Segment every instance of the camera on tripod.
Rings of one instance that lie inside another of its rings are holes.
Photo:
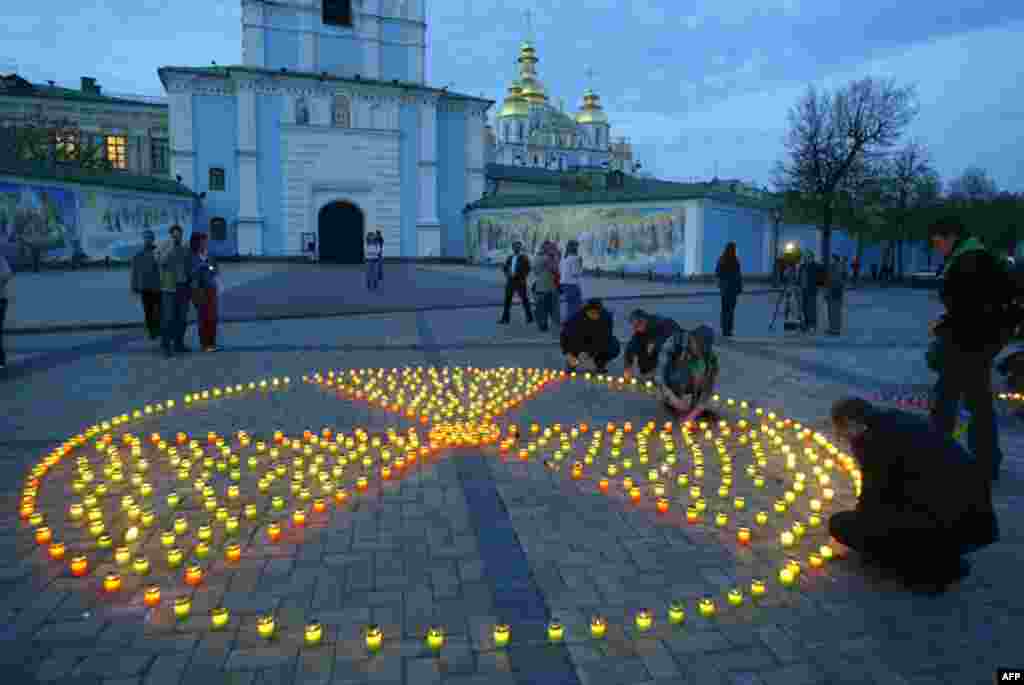
[[[797,277],[797,271],[803,256],[802,250],[798,244],[791,242],[786,244],[782,253],[778,258],[782,266],[781,281],[782,288],[769,329],[773,330],[779,314],[783,313],[783,325],[784,331],[800,331],[806,328],[803,306],[802,297]]]

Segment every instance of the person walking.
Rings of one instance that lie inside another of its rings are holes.
[[[4,323],[10,299],[10,295],[11,289],[10,284],[14,274],[6,257],[0,252],[0,371],[6,370],[6,355],[3,341]]]
[[[533,323],[534,319],[531,309],[527,288],[527,278],[530,272],[530,262],[528,257],[522,253],[522,243],[517,241],[512,244],[513,254],[506,260],[503,269],[506,280],[503,313],[498,323],[503,325],[510,324],[510,311],[513,295],[518,295],[523,305],[527,325]]]
[[[896,572],[911,589],[939,594],[970,573],[970,566],[962,556],[999,540],[999,527],[992,504],[988,479],[972,462],[970,455],[953,439],[934,430],[927,420],[914,414],[896,409],[882,410],[859,398],[849,397],[837,401],[830,410],[835,434],[848,443],[861,471],[861,486],[855,510],[837,512],[829,518],[828,525],[836,555],[843,558],[849,547],[861,555],[863,562]]]
[[[185,353],[191,351],[184,345],[184,337],[187,326],[188,306],[191,299],[190,273],[191,259],[190,251],[183,243],[183,228],[175,223],[170,229],[171,241],[161,246],[156,255],[161,271],[161,324],[162,346],[165,356],[170,357],[177,353]]]
[[[143,249],[132,259],[131,282],[131,291],[141,299],[146,327],[151,340],[156,340],[160,337],[161,325],[160,307],[161,301],[160,269],[156,259],[155,233],[147,229],[143,234]]]
[[[583,263],[579,251],[579,242],[575,240],[569,240],[566,246],[566,255],[562,258],[559,269],[561,282],[561,288],[566,300],[566,312],[565,321],[572,319],[580,310],[582,306],[582,296],[581,283],[583,272]]]
[[[845,266],[838,255],[833,255],[833,260],[829,274],[826,295],[828,322],[827,335],[837,336],[841,334],[842,322],[842,308],[845,288],[846,272]]]
[[[878,280],[878,265],[872,263],[871,268],[872,281],[877,282]]]
[[[193,287],[192,292],[193,301],[197,310],[197,323],[201,349],[205,352],[217,351],[216,337],[220,288],[219,274],[217,266],[208,252],[209,237],[203,233],[192,233],[190,240],[192,254],[191,271]]]
[[[741,267],[736,252],[736,242],[729,242],[726,246],[717,263],[715,273],[718,279],[721,296],[721,328],[723,337],[727,338],[732,337],[733,333],[736,306],[738,295],[743,292],[743,285]]]
[[[558,314],[557,287],[556,281],[558,264],[556,251],[553,244],[549,241],[544,241],[538,253],[538,258],[534,287],[537,296],[536,313],[536,320],[540,331],[545,332],[549,330],[549,322],[553,323],[556,329],[560,329],[560,318]]]
[[[859,257],[855,256],[852,262],[852,287],[856,287],[858,283],[861,264]]]
[[[1009,320],[1010,304],[1014,295],[1014,285],[1008,272],[977,238],[968,236],[962,223],[957,218],[943,218],[929,226],[928,234],[932,245],[945,259],[939,293],[946,312],[929,327],[935,339],[930,350],[939,374],[931,416],[934,427],[943,435],[952,436],[956,427],[961,398],[971,416],[968,432],[968,446],[986,478],[998,480],[1003,456],[999,443],[998,427],[994,410],[991,378],[994,359],[1008,342],[1013,325]]]
[[[383,280],[383,258],[384,240],[381,230],[376,230],[375,235],[380,253],[377,263],[378,268],[377,273],[377,277],[378,283]]]
[[[366,244],[367,286],[369,290],[376,290],[379,284],[380,268],[379,262],[381,258],[382,250],[381,243],[378,242],[376,233],[371,231],[366,235]]]

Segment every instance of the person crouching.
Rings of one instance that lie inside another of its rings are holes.
[[[670,359],[663,369],[659,385],[662,401],[670,409],[683,414],[699,413],[705,410],[714,390],[719,370],[718,356],[712,350],[714,335],[713,330],[707,326],[700,326],[691,332],[678,334],[674,340],[666,346]]]
[[[861,398],[842,398],[832,406],[831,417],[837,437],[848,440],[861,472],[861,489],[855,510],[834,513],[828,523],[838,556],[845,556],[847,547],[858,552],[866,563],[874,564],[901,576],[908,588],[938,594],[971,572],[962,555],[999,540],[999,531],[986,481],[987,476],[958,442],[935,431],[926,419],[904,411],[878,409]]]
[[[571,373],[577,370],[581,356],[585,355],[593,361],[596,371],[602,374],[607,373],[607,364],[621,353],[621,345],[613,332],[613,316],[603,305],[600,299],[587,300],[585,305],[568,320],[562,328],[560,339],[562,352],[566,359],[566,372]]]

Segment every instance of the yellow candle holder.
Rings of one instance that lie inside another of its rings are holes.
[[[685,620],[685,610],[682,602],[674,601],[669,605],[668,613],[669,623],[672,625],[681,625]]]
[[[494,627],[492,636],[495,644],[498,647],[503,647],[507,645],[510,639],[511,630],[507,624],[499,624]]]
[[[257,620],[257,631],[260,637],[264,639],[269,640],[273,638],[276,630],[276,622],[274,616],[270,615],[259,616]]]
[[[756,579],[751,581],[750,590],[752,597],[757,598],[761,597],[765,594],[766,590],[766,586],[763,580]]]
[[[222,630],[227,626],[230,620],[230,611],[225,607],[216,607],[211,612],[211,625],[214,630]]]
[[[313,646],[318,645],[321,643],[323,636],[323,625],[316,621],[312,621],[305,626],[304,633],[304,640],[306,645]]]
[[[549,641],[554,643],[561,642],[564,636],[564,626],[556,618],[547,625],[547,633]]]
[[[371,625],[365,630],[365,642],[368,650],[372,652],[377,652],[381,648],[383,640],[383,633],[379,626]]]
[[[605,636],[607,629],[607,622],[605,618],[596,614],[590,621],[590,632],[592,637],[599,640]]]
[[[698,610],[701,615],[706,618],[709,618],[714,616],[716,612],[716,607],[713,600],[709,598],[704,598],[698,601]]]
[[[744,598],[741,590],[737,589],[728,590],[727,599],[730,605],[735,606],[739,606],[743,604]]]
[[[715,517],[715,524],[719,527],[723,527],[728,524],[728,515],[723,512],[718,512]]]

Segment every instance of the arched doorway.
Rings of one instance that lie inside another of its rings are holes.
[[[348,264],[361,264],[364,259],[364,217],[362,211],[356,206],[347,202],[333,202],[320,209],[318,217],[318,229],[319,257],[321,261]]]

